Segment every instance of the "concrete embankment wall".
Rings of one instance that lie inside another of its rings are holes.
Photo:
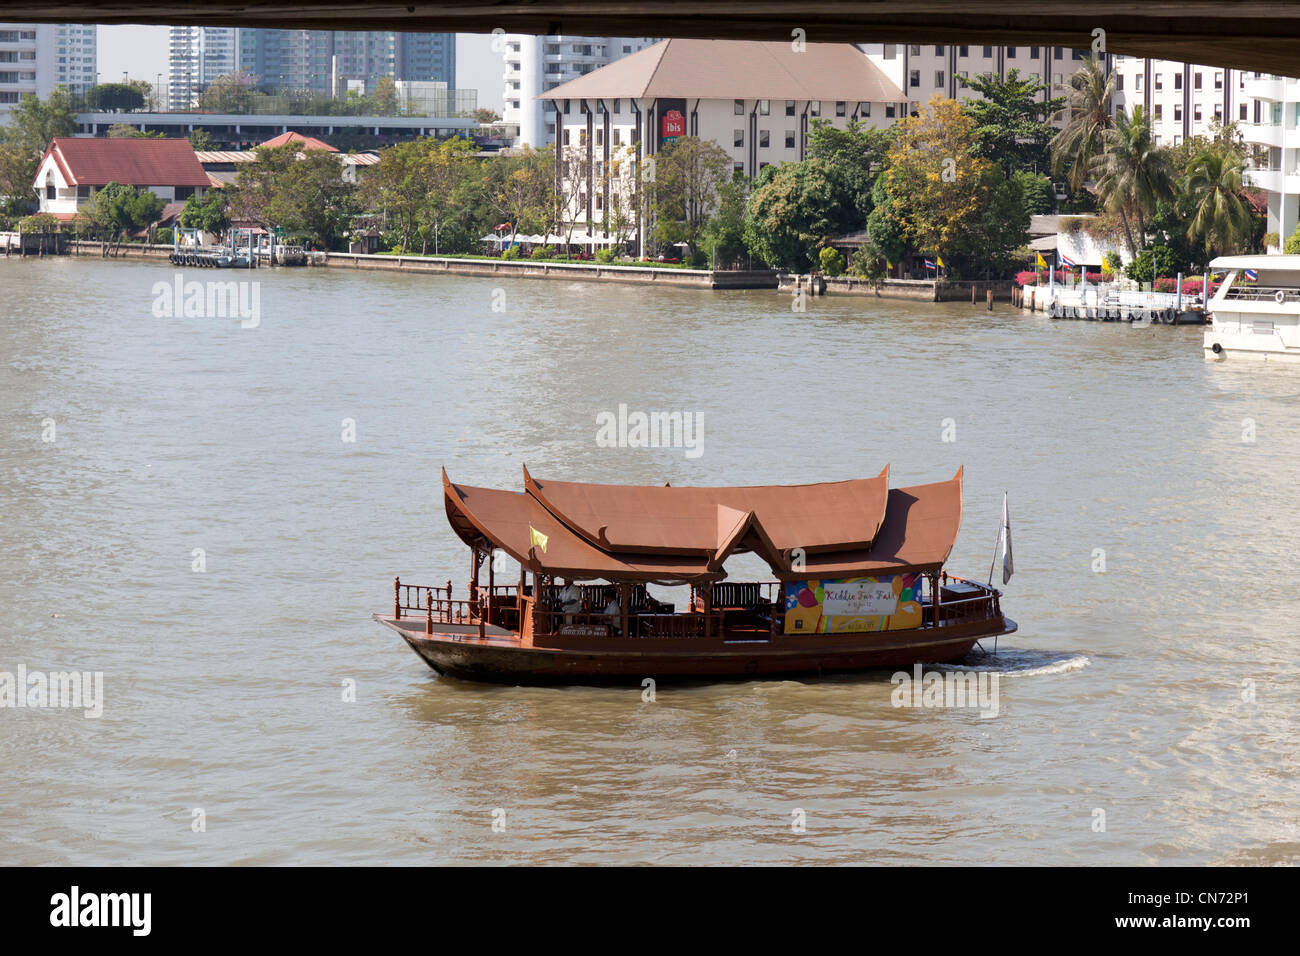
[[[886,279],[875,281],[845,276],[833,277],[784,274],[780,275],[780,290],[790,292],[800,288],[808,290],[809,294],[848,294],[923,301],[971,301],[972,291],[977,302],[982,303],[987,300],[987,291],[992,290],[996,301],[1012,301],[1015,284],[1013,280],[974,281]]]
[[[416,273],[447,274],[496,278],[543,278],[573,281],[609,281],[713,289],[777,289],[778,276],[775,271],[720,271],[598,264],[555,262],[543,260],[512,260],[393,256],[346,253],[328,253],[328,266]]]

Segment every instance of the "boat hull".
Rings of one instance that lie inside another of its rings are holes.
[[[480,639],[472,628],[426,635],[416,622],[400,621],[375,615],[375,619],[399,632],[410,648],[438,674],[465,680],[517,684],[630,683],[645,679],[738,679],[826,674],[951,661],[967,655],[978,640],[1015,632],[1017,625],[1011,620],[948,627],[873,633],[730,640],[631,641],[609,648],[562,646],[525,646],[517,638],[496,636]]]

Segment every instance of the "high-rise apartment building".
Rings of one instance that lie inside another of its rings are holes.
[[[237,63],[237,29],[225,27],[172,26],[169,35],[169,68],[166,100],[168,109],[190,109],[197,105],[200,94],[217,77],[235,71]]]
[[[625,56],[643,49],[657,42],[655,38],[633,37],[534,36],[519,34],[508,34],[502,37],[505,87],[503,123],[519,125],[519,144],[539,148],[554,142],[556,130],[554,103],[537,98],[560,84],[584,75]]]
[[[97,82],[97,28],[93,25],[65,24],[0,23],[0,123],[6,122],[9,110],[27,94],[45,98],[61,84],[75,94],[82,94]]]
[[[264,88],[301,91],[330,95],[347,86],[347,81],[362,81],[368,91],[379,76],[389,76],[396,80],[420,82],[445,82],[453,89],[455,85],[455,34],[401,33],[390,31],[341,31],[254,29],[239,29],[238,48],[238,65]]]

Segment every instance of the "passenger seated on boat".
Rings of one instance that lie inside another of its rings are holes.
[[[580,588],[572,583],[570,579],[564,577],[561,581],[563,586],[559,593],[559,601],[560,607],[565,614],[564,624],[574,624],[576,612],[580,609],[582,601]]]
[[[611,634],[621,634],[621,608],[615,595],[605,607],[604,612]]]

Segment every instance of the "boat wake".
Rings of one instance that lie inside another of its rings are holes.
[[[975,649],[959,662],[931,665],[938,671],[954,671],[987,672],[1020,676],[1047,676],[1079,670],[1092,664],[1090,659],[1084,654],[1047,652],[1024,649],[1009,648],[1000,650],[995,654]]]

